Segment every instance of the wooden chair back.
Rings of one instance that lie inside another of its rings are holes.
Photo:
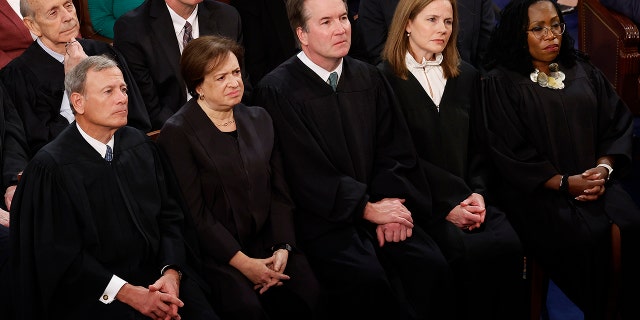
[[[627,17],[605,7],[597,0],[580,0],[578,4],[579,25],[579,49],[589,55],[593,64],[602,71],[615,88],[618,94],[636,116],[640,116],[640,54],[638,50],[640,43],[640,33],[637,26]]]

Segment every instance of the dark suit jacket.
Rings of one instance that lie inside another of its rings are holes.
[[[244,35],[245,55],[245,64],[253,85],[256,85],[261,78],[290,57],[298,52],[295,36],[290,26],[284,1],[280,0],[231,0],[230,4],[237,9],[242,19],[242,26]]]
[[[281,173],[282,168],[277,153],[273,153],[274,133],[270,116],[264,109],[237,104],[233,109],[238,135],[236,139],[218,130],[193,98],[165,123],[157,140],[158,144],[168,157],[176,173],[179,185],[195,224],[205,265],[219,264],[226,265],[236,252],[241,250],[251,256],[264,258],[271,255],[271,246],[283,243],[295,244],[291,200]]]
[[[462,59],[477,67],[481,65],[483,57],[487,47],[489,38],[495,24],[495,14],[493,10],[493,4],[491,0],[457,0],[459,22],[458,47]],[[364,52],[363,59],[376,65],[382,61],[381,56],[395,9],[400,0],[361,0],[357,23],[357,31],[362,38],[362,44],[366,48],[353,48],[360,53]]]
[[[170,15],[164,0],[146,0],[142,5],[119,18],[114,27],[114,46],[122,52],[130,67],[137,83],[141,91],[154,129],[159,129],[165,121],[187,102],[186,87],[180,72],[180,59],[181,55]],[[214,0],[206,0],[198,5],[199,36],[208,35],[223,35],[242,43],[241,21],[238,12],[232,7]]]
[[[2,30],[0,33],[0,69],[4,67],[9,61],[18,56],[34,41],[23,22],[8,3],[6,0],[0,0],[0,30]]]

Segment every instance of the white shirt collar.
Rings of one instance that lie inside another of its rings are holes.
[[[328,71],[319,66],[309,59],[303,51],[300,51],[297,55],[298,58],[324,81],[327,82],[330,74],[335,71],[338,75],[338,82],[340,78],[343,68],[343,59],[340,60],[338,67],[334,70]]]
[[[184,31],[185,22],[189,22],[192,27],[192,38],[195,39],[199,37],[199,26],[197,17],[198,11],[198,4],[195,8],[189,17],[186,20],[179,15],[171,8],[167,5],[167,6],[171,19],[173,23],[174,31],[178,40],[179,45],[181,53],[184,48],[182,46],[182,38]]]
[[[106,155],[106,146],[108,145],[110,146],[113,151],[114,149],[114,137],[113,135],[107,144],[105,144],[97,140],[90,136],[81,128],[77,122],[76,121],[76,126],[78,129],[82,137],[100,154],[103,159]]]
[[[40,38],[37,38],[36,41],[46,53],[47,53],[55,59],[61,63],[63,63],[64,59],[64,55],[62,55],[54,51],[49,48],[42,42]]]
[[[435,60],[426,60],[425,56],[420,63],[416,61],[414,57],[408,52],[407,51],[405,58],[406,66],[409,68],[415,67],[416,68],[422,68],[428,66],[440,66],[443,60],[443,55],[440,53],[436,53],[435,56]]]

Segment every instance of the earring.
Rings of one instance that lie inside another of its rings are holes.
[[[410,34],[412,33],[408,32],[406,33],[407,37],[410,37]]]
[[[204,94],[199,94],[199,98],[200,100],[204,100],[205,98]]]

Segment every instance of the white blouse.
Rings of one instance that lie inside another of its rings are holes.
[[[408,69],[411,73],[419,82],[435,104],[439,112],[440,104],[447,80],[444,76],[442,67],[440,65],[443,60],[443,56],[440,52],[435,55],[435,60],[431,61],[425,60],[427,59],[423,57],[422,63],[418,63],[408,51],[406,54],[405,62]]]

